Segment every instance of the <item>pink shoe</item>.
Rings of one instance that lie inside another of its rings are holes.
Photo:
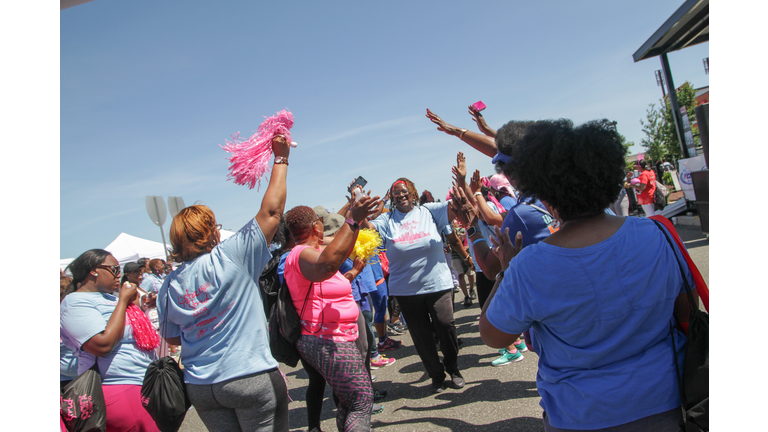
[[[377,369],[383,367],[388,366],[396,362],[396,359],[392,358],[387,358],[383,355],[379,355],[375,358],[371,358],[371,369]]]

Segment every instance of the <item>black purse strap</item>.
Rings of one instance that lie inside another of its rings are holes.
[[[682,413],[682,420],[684,426],[686,422],[686,411],[683,403],[684,399],[684,388],[680,371],[680,367],[678,362],[677,353],[674,336],[674,324],[670,321],[670,333],[672,341],[673,356],[676,372],[676,379],[678,387],[680,399],[680,406]],[[691,309],[695,308],[695,303],[690,285],[686,277],[675,247],[669,237],[669,235],[660,222],[653,220],[657,227],[661,230],[670,246],[678,264],[684,284]]]

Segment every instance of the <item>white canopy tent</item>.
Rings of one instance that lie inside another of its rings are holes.
[[[141,258],[147,258],[151,259],[155,258],[166,259],[166,254],[162,243],[148,240],[133,236],[122,232],[116,239],[107,246],[103,248],[110,252],[118,261],[121,267],[130,262],[134,262]],[[63,270],[74,258],[60,259],[60,268]]]
[[[163,243],[152,241],[129,235],[125,233],[121,233],[116,239],[103,249],[110,252],[118,261],[121,267],[127,263],[136,261],[140,258],[159,258],[165,260],[166,256],[163,250]],[[224,240],[235,234],[235,232],[221,229],[220,232],[220,240]],[[75,258],[69,258],[65,259],[60,259],[60,269],[63,271],[66,267]],[[171,250],[170,244],[168,249]]]

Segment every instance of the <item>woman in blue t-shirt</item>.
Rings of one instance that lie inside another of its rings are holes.
[[[147,367],[156,357],[155,351],[158,341],[150,322],[146,317],[133,303],[138,294],[135,286],[127,284],[122,287],[119,298],[113,294],[120,286],[119,276],[121,271],[118,261],[107,250],[95,249],[84,252],[67,266],[74,277],[60,306],[60,340],[78,356],[78,375],[92,367],[96,361],[101,378],[106,410],[107,430],[159,431],[141,402],[141,388]],[[152,337],[153,346],[141,345]],[[62,416],[66,417],[72,413],[62,411]],[[134,308],[129,317],[127,312],[130,307]],[[73,405],[82,401],[72,401]]]
[[[503,278],[493,290],[482,312],[479,326],[482,339],[489,347],[505,347],[531,326],[539,352],[538,390],[541,396],[546,431],[604,430],[619,431],[677,431],[680,418],[680,403],[673,354],[671,324],[687,322],[688,306],[683,282],[676,258],[679,250],[671,248],[659,228],[651,220],[611,216],[603,211],[619,194],[624,177],[625,153],[619,135],[607,120],[590,122],[574,128],[571,121],[563,120],[534,122],[508,144],[497,135],[501,157],[496,158],[502,170],[522,194],[535,194],[562,224],[559,230],[537,243],[520,250],[521,236],[516,236],[517,247],[512,247],[509,237],[497,230],[501,245],[494,248],[502,264]],[[678,358],[682,361],[685,336],[677,330]],[[600,170],[583,170],[600,165]],[[689,280],[690,274],[682,259]]]

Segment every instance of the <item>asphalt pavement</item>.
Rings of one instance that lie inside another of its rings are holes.
[[[373,388],[388,391],[388,396],[380,402],[384,405],[384,412],[372,416],[372,427],[377,431],[479,431],[485,432],[502,431],[544,431],[541,419],[542,411],[536,385],[537,355],[529,351],[525,353],[522,361],[499,367],[492,367],[490,362],[499,356],[498,352],[482,344],[478,331],[479,304],[475,303],[469,308],[462,307],[463,294],[457,293],[455,301],[455,316],[458,335],[463,342],[460,348],[458,363],[467,385],[461,390],[448,389],[434,396],[430,391],[430,380],[424,371],[409,334],[394,337],[404,343],[398,350],[383,353],[396,360],[395,364],[372,371],[378,378]],[[307,375],[301,367],[291,368],[281,364],[281,369],[286,376],[289,390],[290,431],[307,431],[307,416],[304,396],[308,382]],[[709,274],[709,245],[707,236],[702,234],[699,226],[677,226],[678,232],[707,283]],[[326,387],[321,426],[324,431],[336,431],[335,412],[330,387]],[[180,432],[197,432],[207,430],[192,407],[181,428]]]

